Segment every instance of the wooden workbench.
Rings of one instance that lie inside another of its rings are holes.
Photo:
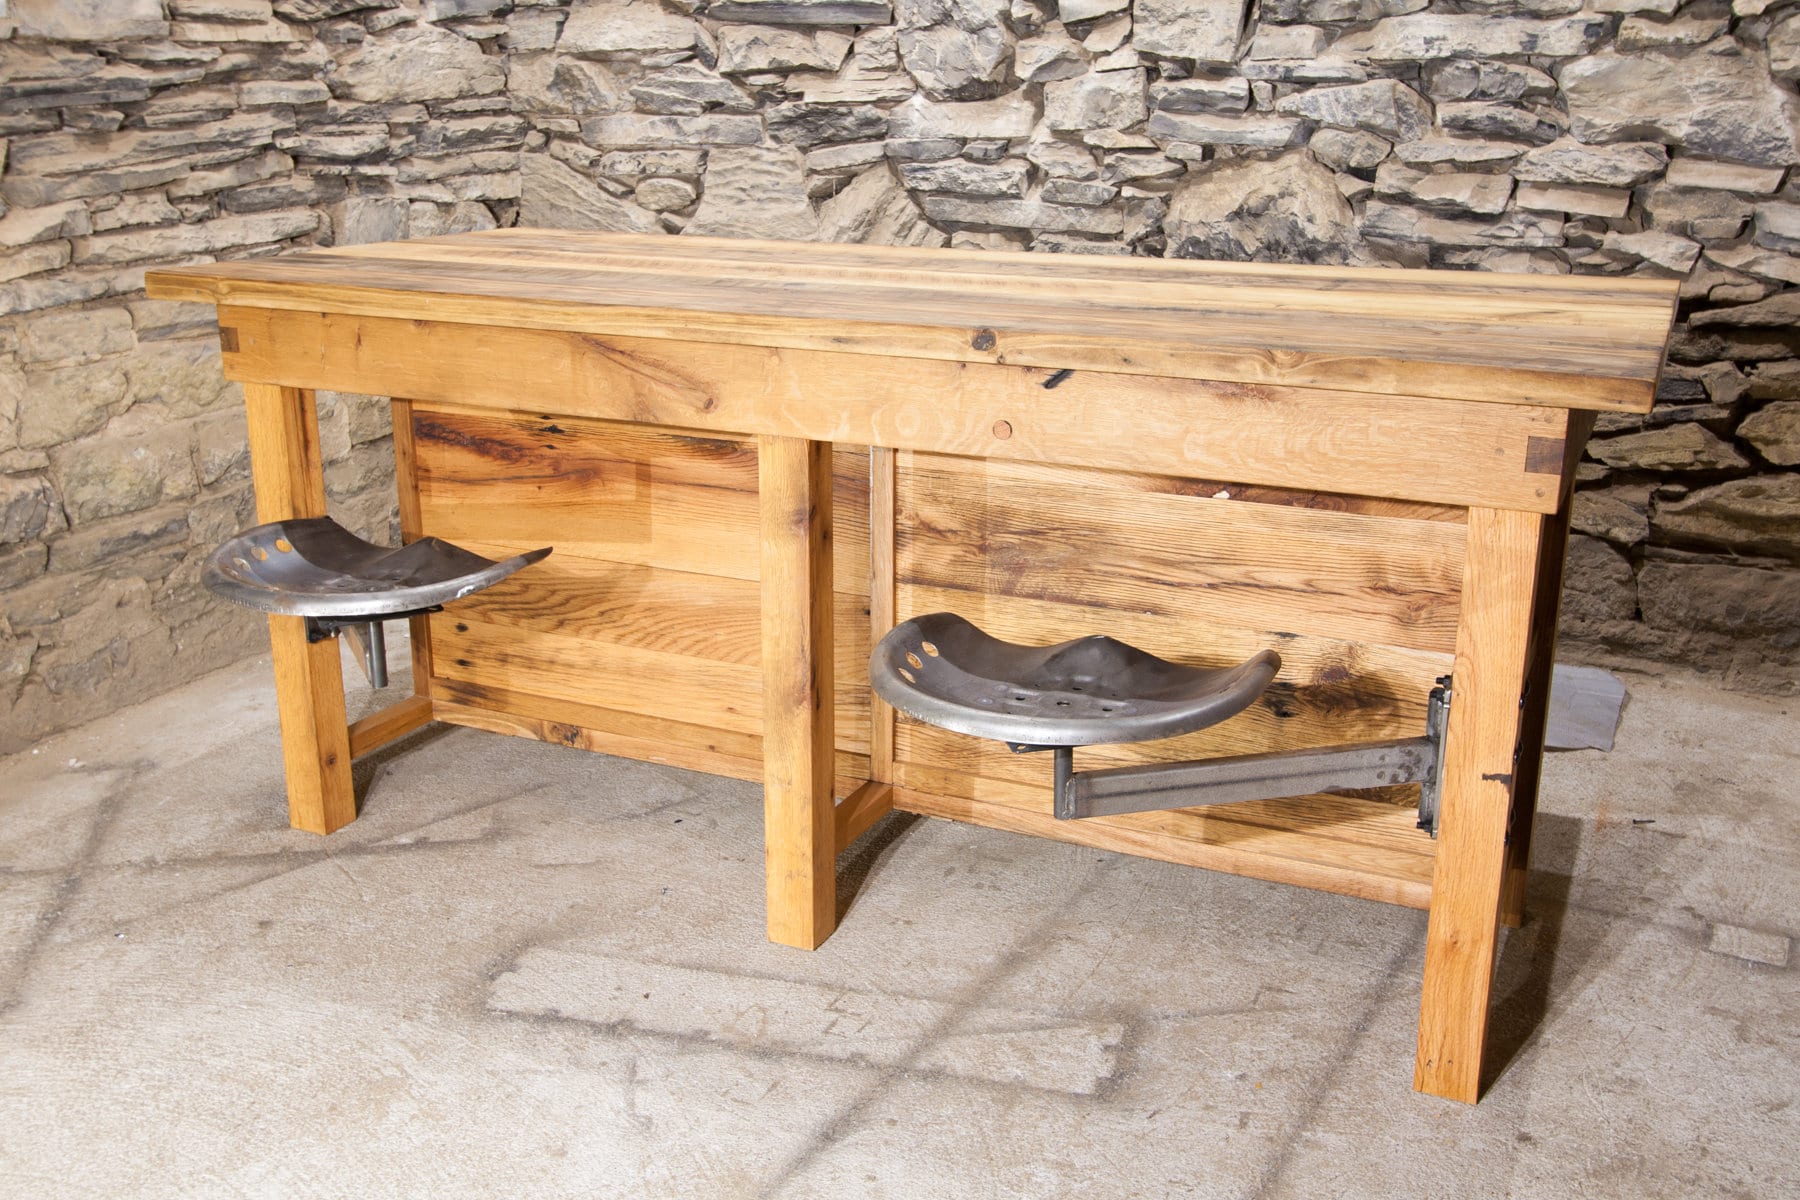
[[[354,818],[350,758],[435,719],[765,782],[769,937],[817,947],[835,927],[835,855],[892,807],[1430,910],[1415,1087],[1465,1101],[1476,1100],[1498,925],[1521,920],[1573,468],[1596,410],[1648,410],[1677,296],[1674,282],[1112,259],[508,230],[151,272],[150,295],[218,304],[226,375],[244,383],[260,520],[324,513],[313,388],[393,396],[402,528],[498,556],[549,543],[551,559],[441,614],[414,620],[415,696],[347,729],[336,644],[307,645],[300,618],[271,618],[292,823],[324,834]],[[903,617],[948,608],[1011,641],[1046,643],[1103,631],[1175,660],[1218,666],[1273,646],[1286,665],[1260,704],[1224,725],[1173,741],[1081,751],[1079,767],[1419,735],[1433,678],[1455,674],[1438,839],[1415,828],[1414,796],[1327,796],[1065,822],[1052,820],[1048,761],[896,718],[870,696],[864,665],[872,639]]]

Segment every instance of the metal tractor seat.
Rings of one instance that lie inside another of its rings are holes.
[[[213,552],[203,572],[204,583],[213,593],[265,613],[305,617],[309,640],[317,642],[347,629],[356,636],[372,685],[386,686],[383,620],[425,614],[488,587],[549,555],[551,548],[541,548],[500,561],[491,560],[431,536],[399,548],[382,547],[363,540],[327,516],[265,523],[234,536]]]
[[[1278,654],[1264,649],[1236,666],[1204,670],[1175,663],[1099,634],[1047,647],[1022,646],[995,638],[954,613],[935,613],[903,621],[882,638],[871,654],[868,674],[880,698],[909,717],[953,731],[1002,741],[1016,752],[1055,751],[1054,815],[1062,820],[1413,783],[1421,783],[1420,827],[1435,833],[1438,789],[1450,692],[1447,676],[1429,695],[1426,735],[1305,750],[1073,772],[1073,747],[1146,741],[1187,734],[1226,721],[1255,703],[1282,667]]]

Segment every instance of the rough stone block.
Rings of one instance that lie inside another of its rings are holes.
[[[68,264],[72,257],[71,245],[66,241],[38,243],[8,252],[4,257],[0,257],[0,283],[53,271]]]
[[[376,102],[444,100],[499,92],[505,87],[505,74],[498,59],[485,55],[477,44],[432,25],[408,26],[381,38],[368,40],[338,61],[325,81],[334,95],[350,100]]]
[[[971,195],[1021,197],[1025,194],[1028,176],[1025,164],[1017,162],[994,165],[987,165],[957,160],[935,163],[909,163],[900,168],[902,182],[910,189],[934,192],[951,192]]]
[[[1784,400],[1771,403],[1746,419],[1738,428],[1738,435],[1753,446],[1762,457],[1773,464],[1789,466],[1800,465],[1800,400]]]
[[[172,417],[187,417],[224,407],[238,407],[241,399],[241,387],[224,378],[219,346],[214,336],[141,343],[135,353],[124,361],[129,381],[128,395],[132,403],[155,404]]]
[[[723,73],[746,73],[795,70],[836,71],[842,66],[852,44],[850,37],[827,29],[813,32],[768,26],[746,25],[726,25],[719,29],[717,70]]]
[[[1430,174],[1391,162],[1383,165],[1376,175],[1375,192],[1385,197],[1400,197],[1428,208],[1483,215],[1495,215],[1505,210],[1513,188],[1511,176],[1465,173]]]
[[[1148,136],[1159,141],[1261,148],[1280,148],[1292,146],[1302,139],[1306,122],[1297,118],[1257,114],[1241,116],[1157,112],[1149,115]]]
[[[47,533],[62,527],[60,506],[50,480],[39,475],[0,475],[0,546],[10,546],[27,540],[41,538]]]
[[[1514,202],[1522,209],[1612,218],[1624,217],[1630,208],[1631,193],[1626,189],[1525,182],[1518,185]]]
[[[695,44],[697,25],[692,19],[667,11],[653,0],[584,0],[571,9],[556,47],[565,54],[614,54],[630,52],[690,51]]]
[[[1800,473],[1786,473],[1731,480],[1695,491],[1679,499],[1659,501],[1651,516],[1656,532],[1674,544],[1721,548],[1742,554],[1767,554],[1800,561]]]
[[[970,138],[1016,138],[1029,136],[1038,119],[1037,107],[1024,92],[1016,92],[995,100],[964,102],[935,101],[923,96],[917,96],[891,110],[890,136],[903,139]]]
[[[1133,38],[1136,48],[1147,53],[1211,64],[1228,64],[1236,60],[1247,5],[1246,0],[1135,0],[1133,7]]]
[[[1791,165],[1800,155],[1795,129],[1800,122],[1800,102],[1777,86],[1761,59],[1741,52],[1734,40],[1723,39],[1715,51],[1678,55],[1658,51],[1629,56],[1608,50],[1567,66],[1560,77],[1574,135],[1586,143],[1652,137],[1698,155],[1763,166]]]
[[[1190,172],[1172,196],[1165,221],[1167,256],[1252,261],[1344,263],[1352,259],[1359,247],[1354,212],[1338,190],[1334,174],[1304,151],[1292,151],[1267,163],[1245,158],[1218,160]]]
[[[760,117],[710,114],[698,116],[645,116],[631,114],[602,117],[582,123],[583,139],[596,146],[626,148],[685,148],[697,145],[714,146],[754,146],[762,141],[763,123]]]
[[[1124,230],[1124,215],[1115,209],[1096,209],[1047,203],[1036,197],[1024,199],[991,199],[935,194],[924,197],[924,210],[929,219],[946,223],[1058,232],[1074,232],[1114,236]]]
[[[1432,127],[1432,110],[1430,104],[1410,87],[1393,80],[1379,80],[1339,87],[1323,87],[1285,97],[1276,103],[1276,112],[1286,115],[1305,117],[1321,124],[1343,129],[1364,129],[1394,141],[1415,141]]]
[[[159,0],[11,0],[10,15],[17,23],[17,32],[20,36],[79,42],[96,42],[165,36],[170,31]]]
[[[129,351],[137,344],[129,312],[119,305],[93,309],[51,311],[33,315],[22,322],[19,354],[23,363],[85,362]]]
[[[648,233],[657,230],[655,214],[628,201],[614,197],[591,179],[546,154],[524,154],[520,160],[521,191],[520,225],[534,227]]]
[[[1044,82],[1071,78],[1081,74],[1087,69],[1088,55],[1084,48],[1067,33],[1060,24],[1054,24],[1038,35],[1021,39],[1014,49],[1013,73],[1026,82]]]
[[[88,206],[78,200],[33,208],[15,208],[0,218],[0,247],[15,247],[43,241],[83,235],[92,231]]]
[[[717,0],[708,7],[708,15],[717,21],[759,23],[774,25],[853,25],[886,24],[894,18],[893,5],[887,0]]]
[[[1144,120],[1148,115],[1146,95],[1146,73],[1141,70],[1095,71],[1078,77],[1046,84],[1044,122],[1052,130],[1081,131],[1096,129],[1126,129]]]
[[[699,206],[684,232],[697,236],[726,236],[810,240],[817,236],[818,220],[807,194],[802,155],[790,147],[748,147],[716,149],[708,155]]]
[[[193,430],[184,424],[166,425],[159,414],[133,412],[122,418],[103,434],[58,447],[51,452],[52,466],[70,519],[77,527],[91,520],[138,511],[164,501],[195,495],[200,485],[193,464]]]
[[[1586,54],[1610,32],[1610,21],[1607,17],[1585,16],[1548,20],[1470,14],[1423,14],[1393,17],[1380,21],[1372,31],[1368,54],[1374,61],[1399,63],[1458,57],[1472,58],[1517,56],[1568,57]]]
[[[927,222],[910,194],[896,182],[885,165],[876,165],[856,176],[844,189],[820,206],[818,240],[836,242],[855,242],[884,245],[943,246],[946,236]]]
[[[112,416],[125,410],[130,403],[125,372],[112,362],[97,363],[24,371],[24,398],[18,417],[18,445],[27,449],[44,449],[99,430]]]
[[[174,226],[150,231],[122,232],[74,239],[75,261],[86,264],[113,264],[215,252],[240,247],[272,243],[312,234],[319,226],[319,215],[308,210],[295,209],[244,216],[226,216],[199,224]]]

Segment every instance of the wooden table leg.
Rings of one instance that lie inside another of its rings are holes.
[[[758,437],[760,506],[761,644],[764,707],[765,857],[768,937],[774,942],[808,949],[817,948],[833,931],[836,921],[833,682],[832,465],[830,444],[788,437]]]
[[[1426,949],[1414,1087],[1421,1091],[1469,1103],[1477,1101],[1508,854],[1507,829],[1515,782],[1534,593],[1544,521],[1539,514],[1475,508],[1469,510],[1461,612],[1454,664],[1454,695],[1447,734],[1446,763]]]
[[[269,620],[291,826],[325,835],[355,819],[348,726],[337,640],[308,644],[303,617],[271,616]],[[259,522],[326,515],[326,506],[315,402],[312,391],[261,384],[244,384],[249,447]]]

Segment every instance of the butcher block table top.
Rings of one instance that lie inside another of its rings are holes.
[[[212,303],[957,360],[1591,409],[1648,411],[1677,297],[1673,281],[1051,255],[758,241],[514,229],[314,251],[295,255],[150,272],[148,285],[157,297]]]
[[[1649,411],[1677,301],[1675,281],[1272,265],[521,230],[493,231],[151,271],[151,296],[217,304],[225,375],[244,384],[259,521],[325,515],[315,389],[392,397],[402,537],[438,536],[494,558],[550,544],[551,558],[438,614],[412,617],[414,695],[349,726],[335,642],[309,643],[301,617],[270,618],[291,823],[324,834],[356,817],[350,761],[434,719],[763,782],[767,927],[773,941],[811,949],[837,926],[837,856],[890,810],[909,811],[1428,910],[1414,1087],[1468,1102],[1478,1098],[1499,927],[1522,922],[1574,470],[1597,410]],[[1046,645],[1101,632],[1194,667],[1220,667],[1277,648],[1284,668],[1258,703],[1216,727],[1162,742],[1082,749],[1084,769],[1314,748],[1421,734],[1433,683],[1452,679],[1435,838],[1404,795],[1334,794],[1054,820],[1046,759],[899,718],[867,686],[869,646],[904,619],[951,608],[1013,642]]]

